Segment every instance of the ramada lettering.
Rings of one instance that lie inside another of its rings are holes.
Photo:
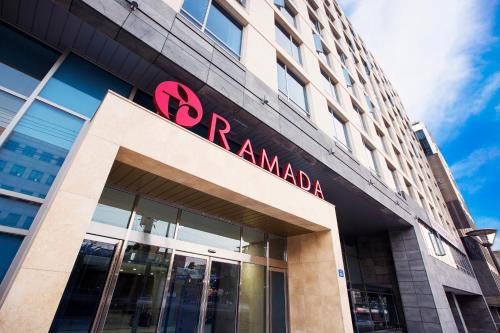
[[[174,121],[179,125],[189,128],[195,126],[201,121],[203,113],[201,102],[194,92],[186,86],[178,82],[172,81],[166,81],[159,84],[156,89],[154,95],[154,103],[159,114],[170,120],[169,107],[170,98],[175,99],[178,103]],[[246,139],[242,144],[236,155],[299,187],[306,191],[310,192],[323,200],[324,197],[319,180],[312,182],[307,174],[299,169],[295,174],[290,163],[286,163],[280,171],[280,165],[277,156],[269,156],[264,147],[258,152],[257,159],[250,139]],[[223,117],[216,113],[212,113],[210,117],[208,135],[208,140],[215,143],[217,137],[218,144],[227,150],[231,151],[226,135],[230,134],[231,128],[230,123]]]

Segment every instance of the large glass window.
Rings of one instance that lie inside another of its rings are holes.
[[[370,147],[365,143],[364,142],[364,146],[366,155],[367,165],[370,170],[371,171],[378,175],[379,174],[377,165],[374,152],[374,149]]]
[[[324,89],[334,100],[338,102],[339,101],[338,99],[336,87],[336,82],[331,79],[329,75],[328,76],[325,72],[321,71],[322,77],[322,81]]]
[[[185,256],[176,254],[173,261],[167,299],[166,310],[164,314],[164,333],[177,332],[196,332],[198,327],[205,273],[207,268],[207,260],[199,258]]]
[[[115,245],[86,239],[82,244],[71,274],[50,330],[51,333],[89,332],[93,324],[105,286],[112,259],[115,249]]]
[[[275,1],[275,4],[278,8],[281,13],[285,18],[291,26],[296,27],[295,16],[296,15],[289,4],[288,1]]]
[[[134,195],[107,187],[103,191],[100,198],[92,219],[93,222],[103,223],[118,227],[127,228],[128,222],[130,218],[132,208],[134,201]]]
[[[268,243],[269,241],[269,257],[273,259],[284,260],[285,260],[286,250],[286,238],[285,238],[270,234],[268,237],[269,238]]]
[[[239,59],[241,53],[242,26],[235,20],[220,6],[215,1],[209,0],[185,0],[183,4],[182,11],[187,17],[210,35],[223,47]]]
[[[0,233],[0,242],[1,246],[0,257],[0,283],[1,283],[10,266],[10,265],[22,243],[23,238],[24,237],[5,233]]]
[[[17,32],[3,24],[0,24],[0,36],[2,36],[2,41],[0,44],[0,85],[13,91],[25,96],[29,96],[58,58],[59,54],[48,48],[43,46],[22,34]]]
[[[205,245],[217,248],[221,248],[238,252],[240,251],[240,228],[239,226],[224,222],[205,216],[182,210],[177,239]]]
[[[203,333],[236,333],[236,323],[238,303],[238,295],[240,267],[238,263],[229,263],[212,260],[211,263],[205,320]]]
[[[103,332],[155,332],[158,324],[171,253],[169,249],[129,242],[127,246],[106,319]]]
[[[301,59],[299,43],[282,27],[277,23],[275,23],[275,27],[276,39],[278,43],[281,47],[299,63],[301,63]]]
[[[239,325],[239,333],[266,333],[266,288],[266,267],[249,263],[243,263],[240,288]]]
[[[44,198],[50,187],[47,183],[47,177],[57,174],[80,130],[85,121],[39,101],[35,101],[21,119],[0,150],[0,159],[7,164],[2,173],[0,186],[9,188],[14,191]],[[33,170],[36,170],[41,178],[29,178]],[[21,168],[25,168],[20,172]]]
[[[278,85],[279,92],[280,92],[296,105],[308,115],[307,101],[306,96],[305,85],[288,69],[286,65],[278,61],[277,63]]]
[[[271,329],[272,333],[287,333],[286,322],[286,317],[287,309],[286,300],[286,286],[285,273],[277,271],[271,271],[270,274],[271,290],[270,297],[271,305],[270,303],[271,309],[270,313]]]
[[[25,229],[29,229],[34,219],[39,208],[39,204],[4,196],[0,196],[0,225],[14,228]]]
[[[174,235],[178,213],[178,209],[173,207],[150,200],[145,198],[141,198],[136,208],[136,212],[133,226],[133,230],[149,233],[172,238]]]
[[[54,75],[48,82],[40,94],[40,96],[67,108],[77,112],[91,119],[108,90],[112,90],[121,95],[128,97],[132,87],[111,74],[97,67],[75,55],[71,53]]]
[[[14,96],[4,91],[0,90],[0,135],[9,124],[13,118],[17,113],[25,101],[22,99]]]
[[[265,233],[261,231],[254,229],[243,227],[243,233],[242,237],[243,243],[242,248],[242,252],[248,254],[256,256],[260,256],[262,257],[266,256],[266,246]]]
[[[350,143],[347,128],[346,123],[343,121],[336,115],[330,110],[331,113],[333,118],[334,128],[334,135],[336,140],[346,148],[350,151]]]

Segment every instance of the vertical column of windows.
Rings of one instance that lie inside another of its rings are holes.
[[[126,96],[130,93],[130,86],[74,55],[64,56],[34,41],[4,25],[0,25],[1,35],[9,41],[0,45],[0,199],[0,236],[12,239],[7,243],[17,247],[0,254],[0,280],[3,278],[24,236],[29,234],[31,225],[35,219],[39,206],[42,204],[84,123],[93,116],[102,99],[109,89]]]

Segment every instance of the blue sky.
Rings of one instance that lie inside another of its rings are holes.
[[[390,0],[338,0],[350,19],[355,29],[361,36],[399,93],[412,121],[423,120],[437,142],[451,169],[478,227],[490,227],[500,229],[500,41],[500,0],[428,0],[412,1]],[[500,250],[500,234],[494,246]]]

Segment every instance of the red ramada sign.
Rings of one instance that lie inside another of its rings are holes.
[[[178,108],[176,112],[174,121],[179,125],[188,128],[195,126],[202,120],[203,113],[203,109],[200,101],[196,94],[188,87],[178,82],[172,81],[166,81],[159,84],[156,88],[154,94],[154,103],[159,114],[170,120],[169,109],[169,102],[171,97],[178,102]],[[320,198],[324,199],[323,193],[318,179],[312,182],[307,174],[301,170],[294,172],[290,163],[286,163],[280,173],[280,167],[277,156],[269,156],[264,148],[261,148],[257,159],[250,139],[246,139],[241,146],[236,154],[240,157],[245,159],[258,166],[311,193]],[[220,145],[231,152],[226,136],[230,133],[231,127],[229,122],[223,117],[216,113],[212,113],[210,117],[208,132],[208,140],[214,143],[217,136]]]

